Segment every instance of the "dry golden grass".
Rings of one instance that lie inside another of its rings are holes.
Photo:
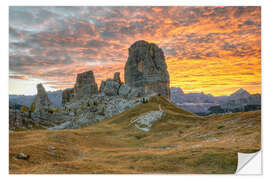
[[[11,174],[46,174],[103,173],[121,174],[132,173],[172,173],[176,174],[183,173],[197,173],[201,174],[208,173],[234,173],[237,166],[237,152],[254,152],[260,150],[261,115],[261,111],[258,111],[201,117],[179,108],[165,99],[157,96],[152,98],[149,103],[143,104],[136,107],[97,124],[80,129],[70,130],[33,130],[14,132],[10,133],[9,150],[9,168]],[[131,121],[139,115],[154,110],[158,110],[160,104],[164,112],[162,118],[154,124],[149,132],[142,131],[135,128],[134,125],[128,126]],[[19,153],[23,153],[31,156],[28,160],[19,160],[14,157]],[[51,150],[48,146],[54,146],[56,150]]]

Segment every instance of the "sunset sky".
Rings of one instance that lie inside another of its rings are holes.
[[[170,76],[170,87],[181,87],[185,93],[192,92],[199,92],[210,93],[214,95],[229,95],[241,87],[252,93],[260,93],[261,89],[261,12],[260,7],[16,7],[9,7],[9,94],[36,94],[36,83],[42,82],[48,90],[64,89],[74,85],[77,73],[93,70],[98,84],[103,80],[113,76],[114,72],[120,72],[122,81],[124,81],[124,68],[128,55],[128,49],[136,40],[144,40],[155,43],[163,49]]]

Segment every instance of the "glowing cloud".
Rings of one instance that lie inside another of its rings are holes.
[[[84,71],[93,70],[98,83],[107,78],[112,77],[114,72],[119,71],[123,80],[123,69],[127,59],[129,46],[136,41],[142,39],[158,44],[164,51],[171,81],[171,86],[181,87],[185,92],[195,92],[202,91],[216,95],[227,95],[241,87],[246,89],[252,93],[257,93],[261,91],[261,13],[260,7],[18,7],[12,6],[10,10],[9,22],[10,40],[9,44],[10,58],[10,83],[15,83],[14,79],[29,81],[33,79],[39,79],[50,87],[56,89],[64,89],[73,85],[77,74]],[[23,92],[21,90],[12,89],[12,93]],[[26,94],[32,90],[24,89]],[[18,89],[24,87],[11,86]]]

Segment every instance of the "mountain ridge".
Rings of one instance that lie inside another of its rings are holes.
[[[214,96],[210,94],[204,94],[203,92],[199,93],[184,93],[182,89],[180,88],[175,87],[171,87],[171,96],[172,102],[185,109],[195,113],[208,112],[208,109],[213,106],[221,106],[227,110],[229,111],[235,108],[244,108],[244,106],[249,105],[256,105],[260,106],[261,104],[261,95],[259,94],[251,94],[242,88],[240,88],[228,96]]]

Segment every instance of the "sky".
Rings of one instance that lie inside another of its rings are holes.
[[[124,67],[128,57],[128,49],[136,40],[144,40],[157,44],[164,52],[170,78],[170,87],[181,87],[185,93],[196,92],[210,93],[215,96],[228,95],[242,87],[251,93],[261,93],[261,7],[203,7],[172,7],[86,7],[59,7],[36,7],[10,6],[9,11],[9,94],[23,94],[28,95],[36,93],[36,84],[41,82],[47,90],[55,90],[73,87],[76,79],[76,74],[89,70],[93,71],[98,85],[104,80],[113,77],[114,72],[120,72],[121,81],[124,81]]]

